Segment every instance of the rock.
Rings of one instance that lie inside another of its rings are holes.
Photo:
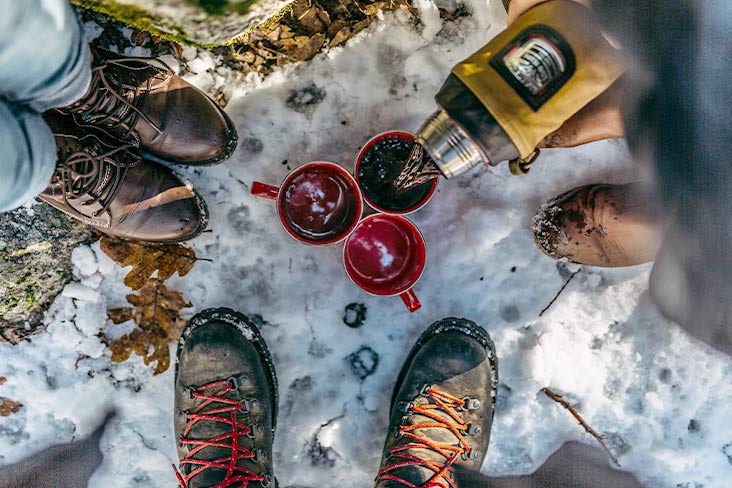
[[[44,330],[42,316],[54,299],[72,279],[72,267],[71,258],[73,249],[81,243],[93,240],[94,231],[43,203],[36,203],[33,207],[0,214],[0,342],[9,342],[16,344],[31,335]]]
[[[235,0],[71,0],[74,4],[109,16],[130,26],[178,43],[194,45],[201,47],[211,47],[224,45],[247,38],[248,34],[269,18],[283,16],[292,10],[289,0],[253,0],[249,1]]]

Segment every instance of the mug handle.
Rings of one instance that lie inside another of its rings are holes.
[[[399,295],[402,300],[407,307],[410,312],[414,312],[421,308],[421,304],[417,297],[415,293],[411,288]]]
[[[254,196],[266,198],[274,200],[278,199],[279,188],[274,186],[269,185],[259,182],[255,181],[252,185],[250,192]]]

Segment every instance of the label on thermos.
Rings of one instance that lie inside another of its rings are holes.
[[[501,75],[504,79],[531,108],[536,111],[563,86],[575,71],[575,59],[573,51],[567,42],[554,30],[546,26],[537,25],[524,30],[491,59],[490,63]]]

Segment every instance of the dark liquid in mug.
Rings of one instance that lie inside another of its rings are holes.
[[[366,150],[361,159],[358,174],[361,188],[365,196],[376,205],[389,211],[404,211],[416,206],[428,197],[434,183],[433,179],[402,191],[396,187],[395,182],[400,175],[414,145],[414,138],[404,135],[391,134],[383,137],[372,143]],[[423,158],[430,161],[429,155],[424,151]]]
[[[351,180],[330,165],[314,166],[292,176],[281,193],[281,211],[286,225],[297,235],[310,242],[319,243],[335,240],[343,236],[358,219],[359,203]]]

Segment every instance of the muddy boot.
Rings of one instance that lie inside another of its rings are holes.
[[[93,59],[91,84],[86,94],[78,102],[57,110],[68,116],[81,126],[102,131],[108,136],[124,144],[133,144],[149,159],[170,163],[193,165],[209,165],[221,163],[234,152],[237,142],[237,133],[231,121],[222,109],[204,93],[173,73],[169,67],[155,58],[135,58],[125,57],[100,49],[92,49]]]
[[[486,331],[467,319],[449,318],[435,323],[423,333],[411,351],[398,377],[391,404],[389,427],[380,469],[374,485],[378,488],[403,488],[410,487],[453,488],[455,484],[455,468],[459,466],[471,470],[479,470],[487,451],[495,404],[497,381],[497,366],[494,346]]]
[[[58,117],[46,114],[45,118],[54,133],[57,149],[57,167],[49,185],[39,198],[68,215],[105,233],[119,237],[153,242],[168,243],[184,241],[193,238],[205,229],[208,216],[205,202],[193,189],[164,166],[141,158],[133,146],[112,146],[93,134],[87,133],[81,128],[72,124],[60,125]]]
[[[591,266],[615,267],[630,266],[653,261],[660,247],[662,234],[660,222],[654,218],[654,212],[650,201],[644,197],[639,184],[612,185],[606,184],[596,184],[576,188],[546,203],[534,219],[534,238],[540,249],[549,256]]]
[[[245,316],[232,310],[220,308],[203,311],[192,318],[183,333],[178,346],[175,380],[174,426],[180,463],[177,475],[181,488],[224,487],[275,487],[272,466],[272,449],[278,397],[276,379],[271,357],[264,341],[254,324]]]

